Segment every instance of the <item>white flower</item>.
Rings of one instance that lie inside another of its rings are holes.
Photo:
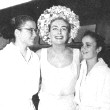
[[[43,40],[49,44],[51,44],[51,41],[49,37],[49,25],[53,19],[60,17],[68,21],[71,26],[70,37],[70,39],[74,39],[77,35],[78,29],[80,28],[80,24],[78,16],[72,11],[71,10],[71,9],[64,6],[60,6],[61,5],[57,6],[54,6],[50,8],[45,10],[43,14],[42,13],[38,20],[37,24],[39,31],[39,35]]]

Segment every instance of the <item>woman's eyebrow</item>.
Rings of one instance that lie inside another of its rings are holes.
[[[50,26],[53,27],[59,27],[55,25],[52,25],[54,26]],[[60,26],[63,27],[67,28],[67,26]]]
[[[54,28],[52,27],[59,27],[55,25],[54,25],[50,27]]]

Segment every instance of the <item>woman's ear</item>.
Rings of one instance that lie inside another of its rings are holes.
[[[48,37],[51,39],[50,31]]]
[[[97,49],[97,53],[101,52],[102,48],[103,47],[98,47]]]
[[[71,43],[72,42],[72,38],[70,37],[67,39],[68,43]]]
[[[20,30],[16,29],[15,28],[14,35],[17,36],[15,37],[20,36]]]

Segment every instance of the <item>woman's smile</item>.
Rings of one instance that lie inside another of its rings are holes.
[[[55,39],[63,39],[65,37],[61,36],[55,36]]]

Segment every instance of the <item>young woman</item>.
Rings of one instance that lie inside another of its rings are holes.
[[[45,48],[38,51],[37,52],[38,56],[39,54],[41,65],[41,80],[42,78],[41,84],[41,88],[39,94],[40,101],[39,103],[38,110],[74,110],[74,105],[73,101],[74,97],[74,88],[78,77],[79,65],[80,57],[80,53],[79,49],[73,49],[69,47],[66,46],[67,42],[70,42],[72,38],[76,37],[77,32],[79,28],[79,21],[76,15],[68,8],[61,6],[54,6],[44,12],[44,14],[42,14],[38,20],[38,28],[40,32],[39,34],[42,39],[46,42],[47,42],[52,45],[48,48]]]
[[[106,63],[104,61],[101,57],[102,53],[103,55],[104,43],[104,39],[100,36],[95,33],[96,32],[86,31],[82,39],[82,45],[81,52],[84,60],[82,61],[81,66],[80,75],[76,85],[76,94],[75,99],[77,106],[77,110],[110,110],[110,70]]]
[[[0,75],[0,110],[35,110],[35,109],[32,103],[32,96],[36,93],[38,92],[39,80],[40,74],[39,61],[39,57],[33,52],[29,49],[29,46],[32,46],[34,43],[34,39],[37,35],[36,34],[36,24],[34,20],[29,16],[25,15],[20,15],[12,19],[12,27],[14,39],[10,44],[7,44],[7,45],[4,49],[0,51],[0,66],[1,70]]]

